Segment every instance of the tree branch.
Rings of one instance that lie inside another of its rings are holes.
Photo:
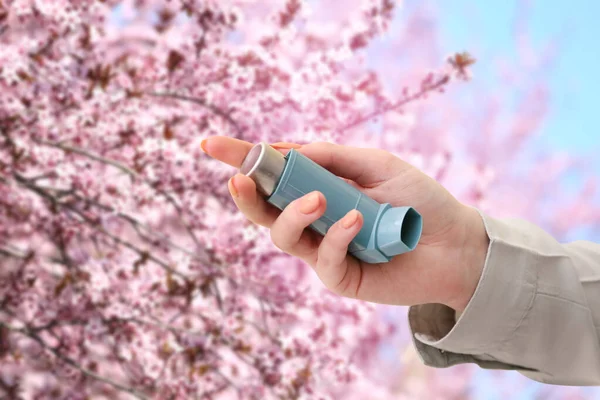
[[[62,143],[42,140],[37,143],[44,145],[60,149],[67,152],[72,152],[88,158],[114,167],[125,173],[134,179],[140,179],[148,186],[164,197],[175,209],[182,224],[187,231],[189,236],[197,247],[200,247],[200,243],[189,224],[184,217],[184,212],[175,199],[168,193],[162,189],[156,187],[154,183],[138,174],[138,173],[119,162],[93,153],[79,147],[67,145]]]
[[[356,127],[390,111],[397,110],[409,103],[417,100],[429,92],[439,90],[450,81],[450,75],[443,75],[439,80],[434,83],[421,88],[420,90],[410,96],[406,96],[402,99],[392,104],[373,111],[364,116],[361,117],[337,129],[337,133],[343,133],[348,130]]]
[[[31,253],[27,253],[12,246],[8,245],[4,246],[6,247],[0,247],[0,254],[1,254],[8,257],[26,260],[27,259],[31,256]]]
[[[167,236],[155,231],[147,225],[135,217],[127,213],[120,211],[106,204],[104,204],[96,200],[84,197],[75,192],[70,195],[87,204],[95,206],[104,211],[115,214],[119,218],[129,223],[136,232],[142,239],[150,242],[151,240],[150,236],[165,242],[168,246],[185,254],[192,258],[204,263],[210,263],[211,261],[206,258],[200,257],[197,253],[183,247],[175,243]],[[143,233],[139,230],[142,230],[146,233]]]
[[[81,366],[75,361],[54,348],[49,346],[39,335],[26,328],[18,328],[9,324],[0,321],[0,326],[4,327],[10,331],[23,335],[35,341],[43,348],[51,353],[57,358],[76,369],[86,376],[108,385],[120,391],[128,393],[139,399],[145,400],[150,398],[132,388],[120,383],[114,381],[110,379],[99,375]]]
[[[81,148],[74,146],[69,145],[62,143],[43,140],[39,140],[38,143],[44,145],[57,148],[62,150],[66,152],[70,152],[81,155],[93,160],[112,166],[120,170],[133,178],[138,178],[138,174],[133,170],[129,168],[123,164],[116,161],[93,153]]]
[[[201,106],[209,110],[215,114],[219,116],[225,120],[237,131],[238,137],[242,135],[243,131],[237,122],[233,119],[228,111],[225,111],[214,105],[206,103],[204,100],[194,97],[167,92],[168,93],[161,93],[153,92],[147,94],[154,97],[163,98],[169,98],[193,103]]]
[[[173,268],[167,263],[159,258],[129,242],[112,234],[103,228],[99,227],[97,223],[84,214],[74,206],[70,204],[62,202],[54,196],[29,181],[25,178],[18,174],[14,174],[16,181],[25,187],[51,202],[55,205],[69,210],[76,214],[88,224],[94,230],[108,237],[117,243],[135,252],[141,257],[145,256],[150,260],[154,262],[169,272],[186,279],[187,276],[181,272]]]
[[[141,258],[145,258],[157,264],[167,271],[186,280],[189,278],[186,274],[172,267],[166,262],[162,260],[148,251],[142,249],[132,243],[113,234],[101,227],[73,205],[68,203],[62,202],[54,195],[48,192],[49,189],[57,193],[64,193],[69,191],[52,188],[46,188],[38,186],[30,180],[16,173],[13,176],[18,183],[48,200],[54,205],[71,211],[87,223],[89,227],[109,238],[116,243],[125,247],[133,251]],[[217,282],[213,281],[211,284],[219,310],[224,313],[224,308],[221,294]],[[66,252],[61,252],[65,261],[69,261],[65,257]],[[210,260],[203,260],[198,258],[201,262],[210,263]],[[70,195],[76,195],[73,191]]]

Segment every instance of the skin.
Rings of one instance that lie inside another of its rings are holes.
[[[250,178],[240,174],[233,176],[227,186],[238,208],[250,221],[270,229],[272,241],[279,249],[308,263],[328,289],[339,295],[377,303],[397,305],[413,305],[440,302],[462,313],[472,296],[480,278],[489,243],[482,219],[476,210],[460,202],[432,178],[390,153],[380,149],[365,149],[320,142],[302,146],[291,143],[276,143],[271,145],[284,154],[293,148],[358,188],[376,201],[396,206],[411,205],[423,216],[423,230],[421,240],[414,251],[397,256],[387,263],[377,264],[366,264],[346,254],[347,246],[362,227],[362,215],[354,209],[332,227],[324,237],[306,228],[326,211],[326,199],[320,192],[313,192],[293,202],[282,212],[267,203],[256,190],[256,186]],[[238,168],[254,144],[231,138],[217,136],[203,140],[202,149],[211,157]]]

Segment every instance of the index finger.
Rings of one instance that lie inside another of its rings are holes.
[[[202,141],[201,146],[203,151],[210,156],[218,160],[236,168],[239,168],[250,150],[252,149],[255,144],[233,138],[221,136],[213,136]],[[279,142],[270,145],[285,155],[290,148],[299,148],[301,145],[283,142]]]
[[[248,153],[253,146],[253,144],[248,142],[233,138],[220,136],[216,136],[203,140],[201,144],[202,150],[210,156],[218,160],[236,168],[239,168]]]

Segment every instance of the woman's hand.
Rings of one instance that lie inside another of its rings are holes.
[[[253,180],[241,174],[235,175],[229,182],[229,189],[237,206],[252,222],[270,228],[273,243],[283,251],[300,258],[312,266],[326,287],[337,294],[373,302],[400,305],[411,305],[429,303],[442,303],[458,311],[464,310],[476,287],[484,264],[489,242],[482,220],[477,211],[460,203],[436,181],[402,160],[383,150],[357,148],[326,143],[314,143],[302,146],[284,143],[271,145],[284,153],[294,148],[333,173],[343,178],[380,203],[389,203],[393,206],[412,206],[423,216],[423,228],[421,240],[414,251],[397,256],[387,263],[377,264],[364,263],[347,254],[347,247],[362,226],[362,216],[355,209],[331,227],[324,237],[306,228],[323,215],[326,208],[326,199],[320,192],[312,192],[293,202],[282,212],[267,203],[257,191]],[[203,150],[212,157],[238,168],[254,144],[226,137],[211,137],[202,143]]]

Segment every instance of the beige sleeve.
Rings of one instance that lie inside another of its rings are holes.
[[[441,368],[463,363],[475,363],[483,368],[515,370],[532,379],[545,383],[565,385],[600,385],[600,245],[588,242],[560,243],[536,226],[520,220],[501,220],[482,215],[490,241],[486,262],[475,293],[463,313],[456,318],[453,310],[443,305],[431,304],[410,307],[409,320],[418,353],[426,365]]]

